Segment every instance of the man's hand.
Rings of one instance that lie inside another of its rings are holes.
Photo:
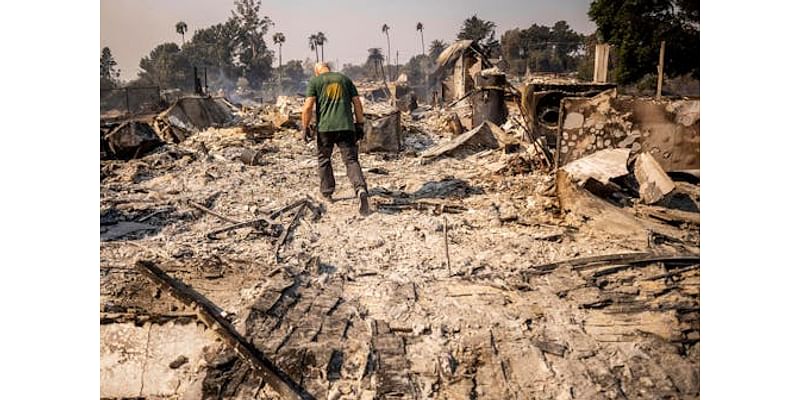
[[[313,125],[310,125],[304,129],[304,140],[307,144],[308,143],[314,140],[315,138]]]
[[[356,122],[355,125],[355,138],[357,142],[363,139],[365,133],[364,130],[364,123],[362,122],[360,123]]]

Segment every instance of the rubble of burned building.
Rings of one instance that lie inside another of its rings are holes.
[[[300,120],[301,97],[283,96],[273,103],[240,107],[221,97],[197,96],[181,98],[156,114],[101,120],[101,327],[101,394],[102,398],[227,399],[538,398],[561,399],[612,398],[699,398],[700,329],[699,292],[699,99],[630,97],[618,94],[613,84],[549,81],[512,84],[467,40],[442,53],[429,95],[417,95],[400,83],[361,87],[368,122],[360,161],[368,181],[372,215],[359,216],[341,163],[334,162],[338,188],[332,204],[319,202],[315,147],[303,141]]]

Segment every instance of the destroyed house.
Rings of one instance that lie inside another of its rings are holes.
[[[439,92],[442,100],[446,102],[451,102],[465,97],[475,86],[476,75],[482,70],[493,66],[477,42],[472,40],[462,40],[454,43],[442,52],[436,60],[436,67],[431,80],[434,90]]]

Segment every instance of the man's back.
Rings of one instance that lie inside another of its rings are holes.
[[[355,86],[349,78],[342,74],[334,72],[327,72],[310,80],[307,88],[306,97],[316,97],[316,105],[317,127],[319,132],[346,131],[354,131],[352,105],[352,98],[358,96]]]

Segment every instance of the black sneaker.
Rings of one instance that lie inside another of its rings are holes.
[[[369,208],[368,195],[367,191],[364,189],[360,189],[357,194],[359,201],[359,211],[362,216],[367,216],[370,212]]]

